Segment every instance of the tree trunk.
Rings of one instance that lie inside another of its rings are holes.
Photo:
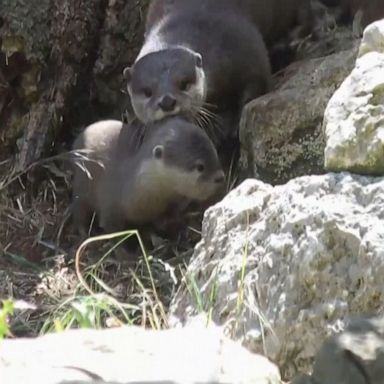
[[[128,97],[122,93],[123,81],[121,73],[124,66],[131,64],[142,41],[145,10],[148,0],[32,0],[1,0],[0,15],[0,161],[15,153],[15,170],[22,171],[30,164],[50,152],[55,144],[71,137],[73,130],[100,118],[121,116]]]

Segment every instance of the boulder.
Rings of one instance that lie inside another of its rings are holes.
[[[333,336],[328,339],[317,354],[312,375],[303,375],[295,379],[292,384],[326,384],[330,383],[339,384],[364,384],[368,383],[373,384],[384,384],[384,317],[370,319],[366,318],[361,318],[353,319],[344,331]]]
[[[351,70],[354,64],[357,52],[357,47],[323,57],[294,63],[285,70],[283,78],[277,86],[276,90],[254,100],[247,104],[244,108],[240,124],[240,136],[241,150],[240,167],[243,175],[250,177],[255,177],[272,184],[283,183],[295,177],[311,174],[319,174],[324,173],[324,150],[325,144],[322,129],[324,111],[330,98]]]
[[[354,69],[331,98],[325,111],[323,126],[326,140],[325,155],[325,166],[327,170],[336,171],[347,171],[369,175],[384,175],[384,20],[370,25],[365,30]]]
[[[2,340],[0,350],[0,375],[2,383],[13,384],[44,384],[107,383],[111,384],[144,383],[152,384],[203,383],[274,384],[281,384],[278,368],[262,356],[253,354],[224,336],[220,328],[212,326],[208,327],[202,326],[201,322],[185,328],[157,331],[134,327],[126,327],[104,330],[73,330],[55,334],[50,334],[34,339]]]
[[[365,29],[362,41],[359,48],[358,57],[361,57],[367,53],[374,52],[384,54],[384,21],[380,21],[372,24],[367,28]]]
[[[324,338],[343,323],[345,318],[353,314],[383,310],[384,260],[384,178],[370,178],[345,173],[300,177],[282,185],[273,187],[258,180],[248,179],[230,193],[220,202],[206,211],[203,224],[202,239],[197,245],[181,286],[171,304],[170,323],[176,325],[188,323],[196,314],[206,311],[215,323],[226,325],[227,331],[251,350],[265,354],[281,368],[283,377],[292,378],[298,368],[308,372],[312,361]]]

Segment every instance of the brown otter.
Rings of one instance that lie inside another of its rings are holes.
[[[354,19],[354,23],[356,28],[360,30],[355,32],[360,32],[368,25],[373,22],[384,18],[384,0],[321,0],[321,2],[328,6],[335,7],[339,7],[339,20],[346,23],[350,22]]]
[[[92,151],[88,154],[90,161],[86,161],[83,168],[77,166],[74,171],[73,188],[73,210],[74,218],[82,234],[87,234],[94,212],[97,217],[97,222],[102,229],[109,232],[133,228],[160,223],[167,220],[167,214],[181,212],[189,202],[196,201],[204,202],[212,197],[223,185],[224,177],[215,148],[203,130],[196,126],[178,117],[171,117],[155,124],[146,130],[139,147],[128,146],[128,151],[124,153],[119,141],[123,130],[125,139],[130,136],[137,140],[136,127],[124,126],[121,121],[110,120],[97,122],[87,127],[74,142],[73,149]]]
[[[316,0],[152,0],[148,10],[146,22],[146,35],[160,22],[169,15],[179,13],[181,9],[185,12],[198,9],[200,14],[207,13],[213,14],[219,11],[225,14],[234,13],[246,19],[258,28],[268,48],[273,71],[277,71],[290,63],[294,58],[296,49],[300,41],[312,32],[316,32],[319,19],[318,8],[314,2]]]
[[[269,45],[286,36],[291,29],[296,26],[301,26],[306,32],[310,31],[313,18],[311,4],[311,0],[152,0],[148,10],[146,22],[146,33],[148,33],[154,26],[168,15],[172,13],[177,13],[181,10],[198,10],[202,14],[207,12],[211,14],[219,10],[226,13],[235,13],[246,18],[258,27],[267,45]]]
[[[197,2],[184,7],[176,3],[172,5],[172,10],[151,26],[147,32],[144,44],[133,66],[124,70],[124,74],[128,82],[128,88],[133,108],[138,119],[146,123],[177,114],[197,117],[199,113],[205,127],[209,126],[206,120],[210,120],[213,112],[217,117],[220,137],[213,137],[218,142],[236,137],[239,119],[242,108],[247,102],[265,93],[270,89],[271,77],[270,65],[266,48],[258,29],[249,19],[235,9],[202,6],[206,3]],[[188,4],[182,0],[179,4]]]
[[[358,16],[359,18],[358,23],[360,28],[363,29],[368,25],[373,22],[384,18],[384,0],[344,0],[342,3],[343,11],[352,17]]]

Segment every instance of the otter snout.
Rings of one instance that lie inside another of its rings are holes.
[[[158,105],[161,109],[162,111],[166,112],[170,112],[174,111],[176,104],[176,100],[172,95],[166,94],[168,95],[163,96],[159,102]]]
[[[215,174],[213,179],[214,183],[220,185],[224,183],[225,179],[225,175],[224,171],[220,170]]]

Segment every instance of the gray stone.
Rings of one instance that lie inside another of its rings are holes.
[[[326,57],[299,62],[293,64],[285,70],[284,78],[277,90],[250,102],[244,109],[240,125],[241,157],[240,164],[243,174],[261,179],[272,184],[285,182],[292,178],[312,173],[316,174],[324,172],[324,140],[322,130],[322,124],[324,111],[331,96],[348,74],[354,65],[357,49],[353,48]]]
[[[0,377],[2,383],[13,384],[37,384],[100,383],[121,384],[126,383],[135,384],[190,384],[194,383],[207,384],[281,384],[279,369],[264,357],[252,353],[224,336],[220,328],[212,326],[206,327],[194,324],[186,328],[157,331],[134,327],[127,327],[104,330],[73,330],[62,333],[46,335],[35,339],[2,340],[0,350]]]
[[[373,175],[384,175],[384,47],[384,21],[380,21],[367,27],[364,34],[355,67],[331,98],[325,111],[323,125],[326,139],[325,158],[325,168],[333,171],[349,171],[362,174]]]
[[[347,174],[328,174],[296,178],[285,185],[273,187],[256,180],[248,179],[232,191],[220,202],[206,211],[203,224],[202,241],[197,245],[183,283],[171,305],[170,323],[174,325],[187,323],[197,314],[205,310],[217,324],[225,324],[229,333],[252,350],[262,353],[278,364],[284,377],[292,377],[300,367],[303,372],[310,372],[312,361],[324,338],[343,325],[344,319],[352,314],[383,310],[384,262],[384,179],[365,177]]]
[[[384,384],[384,318],[379,318],[367,319],[361,318],[355,319],[347,326],[346,330],[331,337],[325,342],[316,357],[312,377],[307,376],[306,381],[294,380],[293,384],[307,383],[322,384],[332,383],[337,384]]]

